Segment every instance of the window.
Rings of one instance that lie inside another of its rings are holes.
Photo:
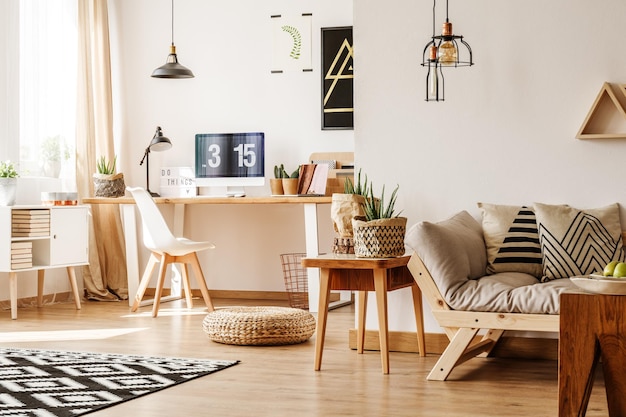
[[[19,153],[20,171],[23,176],[62,178],[63,188],[75,190],[75,155],[77,52],[77,0],[30,0],[19,2],[19,146]]]

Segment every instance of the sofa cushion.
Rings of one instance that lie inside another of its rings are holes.
[[[433,223],[425,221],[412,226],[406,233],[405,241],[406,245],[418,254],[427,267],[444,298],[448,301],[461,286],[471,279],[475,279],[485,275],[486,267],[486,254],[481,225],[467,211],[463,211],[446,220],[438,223]]]
[[[454,310],[478,311],[508,313],[547,314],[559,314],[559,297],[562,292],[580,292],[577,286],[569,279],[555,280],[543,283],[537,278],[529,274],[513,272],[505,272],[490,275],[474,280],[468,280],[464,285],[460,286],[447,302]]]
[[[488,204],[479,202],[478,206],[482,213],[482,225],[487,254],[487,273],[491,274],[501,272],[525,272],[537,277],[542,275],[542,260],[535,214],[532,208],[520,206]]]
[[[601,208],[581,210],[565,205],[553,205],[534,203],[537,220],[543,260],[543,273],[542,282],[579,275],[585,275],[602,271],[605,265],[613,260],[624,260],[624,254],[622,243],[621,227],[618,204],[614,204]]]

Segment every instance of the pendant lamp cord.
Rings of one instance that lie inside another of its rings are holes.
[[[446,22],[449,22],[448,15],[448,0],[446,0]]]
[[[432,33],[433,39],[435,36],[435,18],[436,4],[436,0],[433,0],[433,35]]]
[[[174,44],[174,0],[172,0],[171,3],[171,37],[172,43],[171,41],[172,47]]]

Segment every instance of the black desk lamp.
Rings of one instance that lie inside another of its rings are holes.
[[[161,127],[157,126],[155,134],[147,148],[145,150],[144,155],[140,163],[141,166],[145,159],[146,165],[146,189],[153,197],[157,197],[161,196],[157,193],[151,192],[149,188],[149,153],[152,151],[162,151],[170,149],[172,146],[170,139],[162,135]]]

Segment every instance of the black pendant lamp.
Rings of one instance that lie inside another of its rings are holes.
[[[172,17],[172,26],[170,51],[165,64],[154,70],[151,76],[157,78],[172,78],[174,79],[189,78],[195,77],[191,70],[180,64],[179,64],[176,52],[176,48],[174,42],[174,0],[171,1]]]
[[[433,0],[433,34],[430,42],[428,42],[424,48],[422,66],[428,67],[428,72],[426,80],[426,101],[445,101],[444,86],[444,81],[442,67],[453,67],[470,66],[474,64],[473,59],[472,50],[470,46],[463,38],[463,36],[453,34],[452,25],[448,17],[448,0],[446,0],[446,21],[443,23],[441,35],[435,35],[435,18],[436,0]]]

